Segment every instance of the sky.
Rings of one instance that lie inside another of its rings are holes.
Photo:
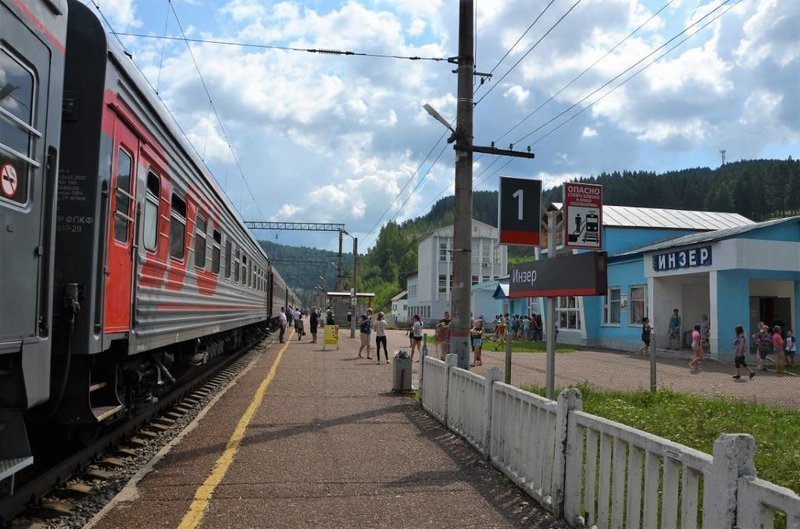
[[[452,0],[315,0],[305,2],[254,0],[81,0],[100,12],[120,40],[245,220],[344,223],[363,251],[373,245],[383,224],[424,215],[439,198],[454,194],[454,152],[442,136],[446,129],[422,109],[427,102],[448,120],[455,120],[457,84],[454,65],[443,61],[309,53],[284,48],[339,50],[365,54],[439,59],[457,56],[459,2]],[[475,190],[497,190],[500,176],[541,179],[546,189],[562,182],[616,170],[666,171],[696,167],[719,167],[723,148],[728,160],[800,157],[800,2],[787,0],[475,0],[476,70],[493,76],[474,85],[474,144],[531,149],[535,160],[475,155],[473,185]],[[338,237],[332,232],[258,231],[256,236],[289,245],[337,249]],[[245,44],[252,46],[224,45],[208,41]],[[205,42],[186,43],[181,36]]]

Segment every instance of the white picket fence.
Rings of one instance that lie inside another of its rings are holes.
[[[774,529],[777,520],[784,519],[786,529],[800,529],[800,496],[757,477],[754,463],[755,439],[746,434],[724,434],[715,441],[713,456],[615,422],[583,412],[580,394],[576,389],[565,390],[555,402],[500,382],[502,373],[495,367],[486,378],[455,367],[456,355],[449,355],[446,362],[425,357],[421,392],[423,408],[463,437],[541,505],[574,527],[605,529],[695,529],[699,527],[718,529]]]

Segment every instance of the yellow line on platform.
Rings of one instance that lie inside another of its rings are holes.
[[[226,474],[235,457],[248,426],[262,402],[268,387],[275,376],[283,354],[286,350],[294,333],[287,333],[287,339],[285,344],[279,352],[269,372],[258,388],[250,404],[238,423],[233,433],[227,443],[224,451],[217,461],[211,473],[201,486],[196,490],[192,504],[179,525],[177,529],[195,529],[200,525],[208,508],[212,495]]]

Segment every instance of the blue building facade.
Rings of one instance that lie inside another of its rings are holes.
[[[712,357],[727,361],[732,358],[734,327],[742,324],[748,336],[754,332],[759,322],[782,324],[784,330],[797,328],[797,316],[800,311],[800,216],[759,223],[743,222],[731,227],[707,231],[641,228],[605,227],[605,246],[609,253],[608,292],[606,297],[558,298],[556,324],[560,327],[559,340],[563,342],[636,351],[641,347],[642,317],[648,317],[654,330],[657,347],[665,348],[669,320],[675,307],[681,316],[681,346],[686,347],[691,328],[706,315],[710,323],[710,350]]]

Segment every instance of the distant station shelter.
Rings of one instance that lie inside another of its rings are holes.
[[[334,317],[337,325],[345,325],[349,324],[348,316],[350,316],[352,308],[351,301],[352,294],[348,291],[338,292],[335,291],[331,292],[327,292],[328,305],[334,312]],[[356,294],[357,303],[356,306],[356,318],[362,314],[366,314],[367,308],[372,307],[372,300],[376,294],[369,292],[360,292]]]

